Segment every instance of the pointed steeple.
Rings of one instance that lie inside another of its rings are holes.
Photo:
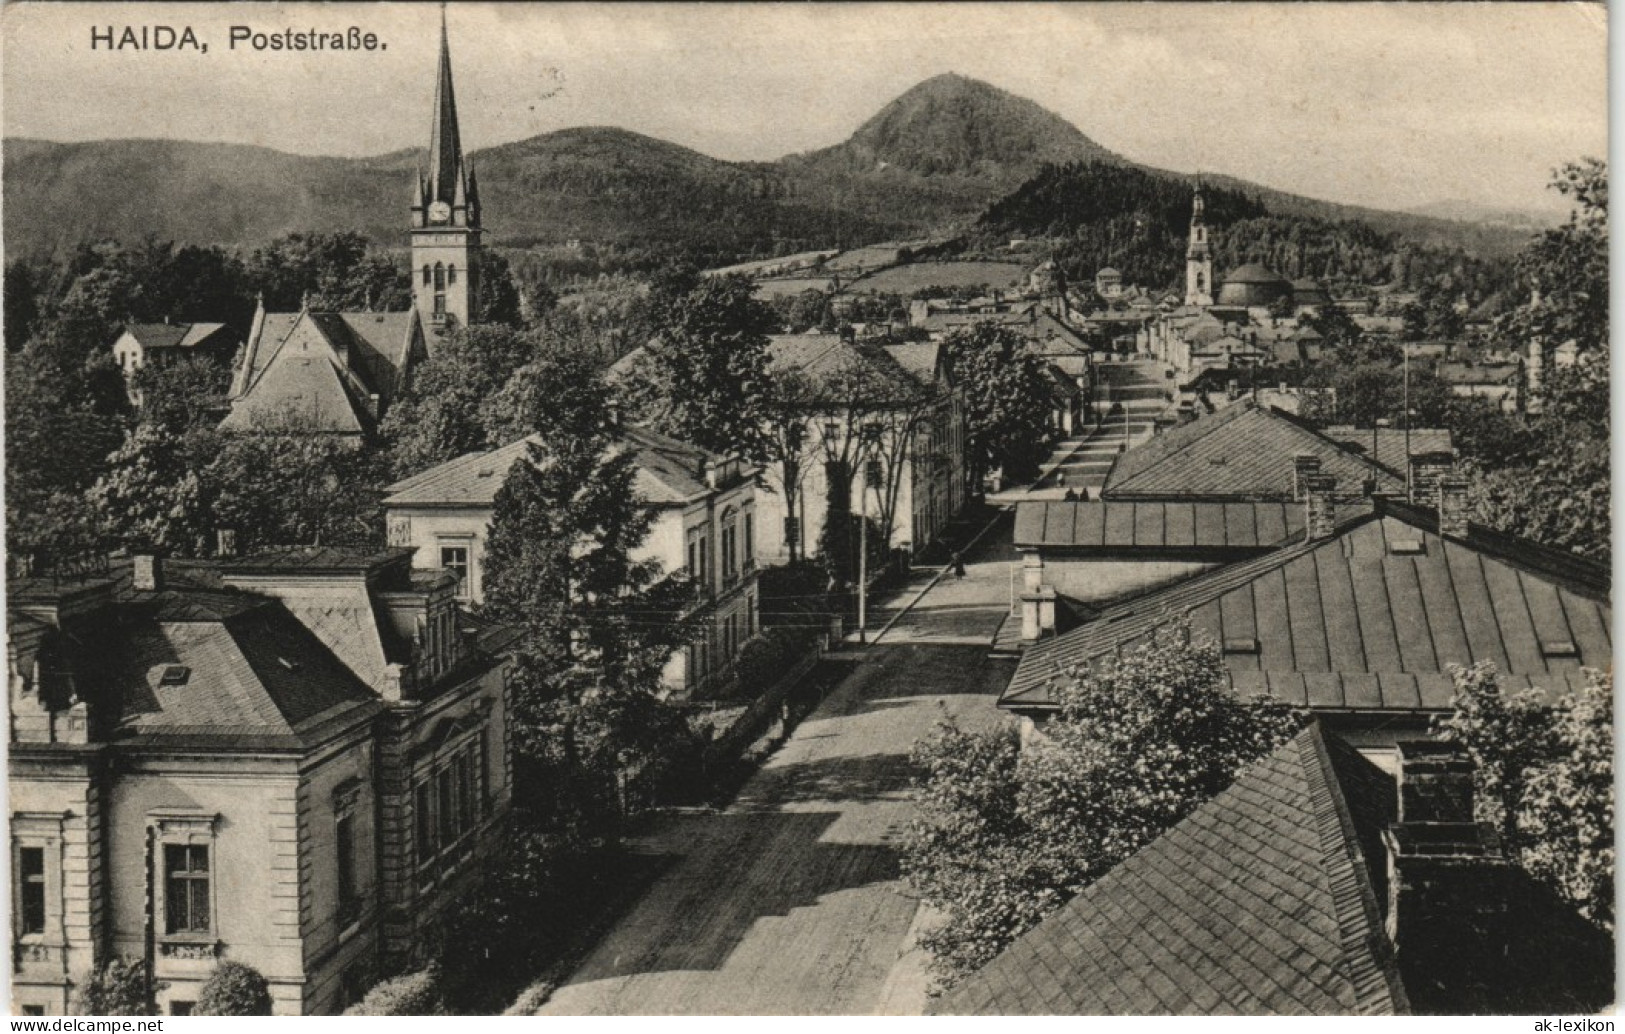
[[[462,154],[452,75],[445,11],[443,4],[439,64],[433,112],[428,167],[428,200],[452,203],[461,177]]]

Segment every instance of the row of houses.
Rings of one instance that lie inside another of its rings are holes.
[[[1019,634],[1000,638],[1025,647],[1000,705],[1038,727],[1057,706],[1053,687],[1077,666],[1136,643],[1175,616],[1222,643],[1227,670],[1238,692],[1264,692],[1324,713],[1333,730],[1380,754],[1404,737],[1418,735],[1451,704],[1450,665],[1491,659],[1509,680],[1562,693],[1575,686],[1582,667],[1606,668],[1610,657],[1609,571],[1600,564],[1491,531],[1468,521],[1467,485],[1456,472],[1447,430],[1317,430],[1289,414],[1245,400],[1167,431],[1117,459],[1097,500],[1028,502],[1019,505],[1014,542],[1023,559]]]
[[[1304,708],[1316,719],[1296,737],[1240,773],[1234,784],[1105,874],[932,1005],[941,1015],[1116,1014],[1371,1015],[1597,1011],[1614,1000],[1614,948],[1611,936],[1518,868],[1474,808],[1474,765],[1461,746],[1429,740],[1432,723],[1453,707],[1452,666],[1492,661],[1508,691],[1534,690],[1553,701],[1583,688],[1587,670],[1612,666],[1609,567],[1482,527],[1468,519],[1468,489],[1445,430],[1319,430],[1284,412],[1245,399],[1152,438],[1117,458],[1097,500],[1019,503],[1014,532],[1023,592],[997,648],[1018,653],[1017,665],[997,704],[1039,740],[1072,680],[1179,621],[1219,646],[1226,684],[1239,695],[1261,694]]]

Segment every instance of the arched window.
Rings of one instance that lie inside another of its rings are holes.
[[[424,264],[422,272],[423,280],[423,285],[428,286],[431,282],[431,268],[428,264]]]
[[[455,285],[457,281],[457,273],[455,265],[453,264],[448,266],[447,275],[447,284]]]
[[[443,264],[436,263],[433,276],[433,285],[436,290],[443,290],[445,286],[445,269]]]

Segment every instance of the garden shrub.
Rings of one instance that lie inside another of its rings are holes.
[[[440,992],[439,966],[432,964],[424,969],[398,976],[375,985],[360,1002],[345,1011],[345,1015],[362,1016],[406,1016],[439,1015],[444,1013]]]
[[[149,988],[144,965],[140,959],[117,957],[111,959],[99,970],[92,974],[76,995],[75,1010],[78,1014],[96,1016],[139,1016],[156,1014],[154,995],[157,987]]]
[[[267,980],[256,969],[235,961],[222,960],[202,987],[195,1010],[196,1015],[225,1016],[267,1016],[271,1014],[272,1003]]]

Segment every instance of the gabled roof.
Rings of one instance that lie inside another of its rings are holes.
[[[233,410],[221,427],[230,430],[249,430],[286,418],[290,413],[328,433],[359,434],[374,423],[379,409],[397,394],[420,333],[417,312],[314,312],[306,310],[296,313],[260,313],[232,387]],[[375,408],[369,398],[377,395],[381,405]]]
[[[937,386],[939,374],[942,370],[942,347],[939,343],[926,341],[884,345],[884,350],[898,365],[912,376],[924,387],[932,390]]]
[[[226,325],[221,323],[132,323],[125,326],[125,331],[139,342],[144,349],[191,348],[209,342],[220,332],[226,330]]]
[[[1217,502],[1107,501],[1035,501],[1018,503],[1013,542],[1017,548],[1111,550],[1150,549],[1160,551],[1187,549],[1215,550],[1268,548],[1301,537],[1304,526],[1304,508],[1301,504],[1268,502]]]
[[[836,380],[854,371],[863,371],[865,378],[882,394],[903,397],[917,396],[921,387],[935,385],[935,378],[925,382],[915,371],[928,359],[940,355],[938,345],[922,346],[890,346],[880,347],[846,341],[839,335],[775,335],[770,337],[768,351],[770,372],[776,374],[791,370],[799,371],[816,386],[834,384]],[[906,349],[901,354],[893,349]]]
[[[1331,538],[1287,544],[1257,558],[1219,568],[1108,610],[1098,620],[1028,649],[999,702],[1015,709],[1054,708],[1053,685],[1077,665],[1135,644],[1168,621],[1187,615],[1194,630],[1225,644],[1224,661],[1232,687],[1241,694],[1267,693],[1293,704],[1336,710],[1421,712],[1447,710],[1454,691],[1449,666],[1492,660],[1510,688],[1536,686],[1561,695],[1582,684],[1581,667],[1607,668],[1611,663],[1609,571],[1593,562],[1472,525],[1466,539],[1440,537],[1435,517],[1417,508],[1381,499],[1376,510],[1343,522]]]
[[[1376,849],[1378,835],[1394,818],[1395,784],[1356,751],[1313,725],[1241,773],[1233,784],[1092,884],[935,1004],[936,1014],[1089,1014],[1396,1015],[1411,1009],[1384,927],[1385,856]]]
[[[305,347],[291,339],[284,342],[259,378],[250,385],[247,392],[233,401],[231,411],[220,426],[223,430],[244,432],[267,428],[285,427],[347,435],[360,435],[371,425],[371,416],[351,392],[331,353],[322,347]]]
[[[1167,431],[1119,456],[1109,473],[1102,491],[1107,498],[1183,498],[1276,499],[1290,498],[1295,454],[1310,453],[1320,458],[1322,473],[1337,476],[1339,495],[1358,496],[1366,479],[1376,479],[1378,491],[1397,493],[1404,489],[1403,479],[1317,432],[1306,423],[1279,410],[1262,408],[1246,398],[1232,405]]]
[[[391,485],[384,503],[385,507],[487,507],[492,505],[512,465],[526,455],[529,443],[541,440],[533,435],[494,450],[467,454]],[[624,425],[617,434],[617,444],[634,452],[634,489],[645,502],[656,505],[681,505],[699,498],[712,491],[701,476],[705,462],[723,463],[723,456],[636,425]]]

